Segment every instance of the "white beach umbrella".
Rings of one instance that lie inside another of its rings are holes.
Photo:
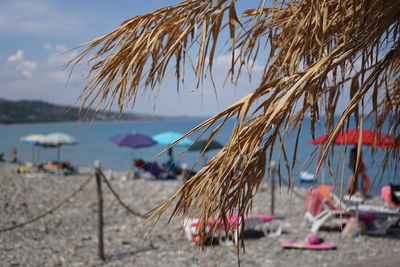
[[[45,135],[39,134],[30,134],[25,136],[24,136],[20,138],[20,141],[25,144],[32,144],[32,161],[35,162],[35,146],[39,144],[44,139]]]
[[[77,142],[71,135],[64,133],[52,133],[45,136],[40,143],[41,146],[48,147],[57,147],[57,161],[60,162],[60,147],[63,145],[73,145],[77,144]]]

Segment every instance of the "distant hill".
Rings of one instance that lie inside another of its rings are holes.
[[[0,123],[22,123],[45,122],[77,121],[83,118],[79,113],[79,108],[66,106],[57,105],[41,101],[28,101],[24,100],[20,101],[11,101],[0,99]],[[94,121],[131,120],[137,120],[160,119],[162,118],[150,115],[128,113],[108,112],[98,111]],[[94,110],[88,109],[87,112],[87,119],[93,119]]]

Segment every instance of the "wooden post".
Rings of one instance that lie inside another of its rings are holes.
[[[275,199],[275,162],[273,161],[271,161],[270,166],[270,170],[271,188],[271,196],[270,211],[271,215],[274,215]]]
[[[103,231],[103,227],[104,223],[103,218],[103,201],[101,183],[101,174],[100,161],[96,160],[94,164],[95,166],[95,171],[96,181],[97,191],[98,211],[98,255],[100,259],[104,261],[105,259],[104,252]]]

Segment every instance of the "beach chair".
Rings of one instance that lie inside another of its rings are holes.
[[[391,227],[399,222],[400,216],[400,207],[396,207],[368,205],[362,203],[362,199],[354,199],[358,196],[353,196],[349,199],[353,198],[352,202],[341,200],[338,196],[331,192],[332,186],[326,185],[320,185],[317,189],[311,190],[307,193],[306,202],[306,208],[307,210],[304,217],[311,225],[311,232],[315,233],[320,229],[322,225],[327,225],[329,222],[331,226],[341,227],[345,225],[351,217],[355,217],[358,212],[358,217],[367,227],[366,233],[370,235],[385,235]],[[392,196],[396,196],[396,192],[392,194],[392,187],[384,187],[381,191],[390,196],[392,201]],[[384,193],[382,193],[382,197],[385,201]],[[393,190],[395,191],[397,187],[395,185]],[[361,203],[362,204],[353,204],[356,202]]]
[[[381,191],[381,198],[385,201],[384,205],[370,205],[364,203],[365,198],[362,196],[345,196],[346,201],[340,200],[335,194],[331,194],[334,201],[346,212],[354,214],[358,212],[360,216],[374,218],[365,222],[367,227],[366,234],[371,235],[386,235],[391,227],[397,225],[400,219],[400,186],[391,184],[391,185],[383,187]]]
[[[334,208],[333,204],[328,199],[324,197],[322,192],[318,189],[311,189],[307,192],[305,202],[306,208],[306,212],[304,216],[305,221],[311,224],[311,232],[314,233],[318,232],[321,227],[325,224],[329,222],[331,226],[341,227],[348,222],[348,216],[343,217],[343,212]]]
[[[239,218],[238,224],[234,231],[235,236],[235,240],[238,240],[240,236],[245,237],[246,233],[256,231],[261,231],[265,237],[273,237],[280,236],[282,232],[283,228],[283,219],[278,217],[258,214],[249,214]],[[245,224],[242,226],[242,222]]]
[[[390,228],[398,224],[400,220],[400,185],[391,184],[388,186],[384,186],[381,191],[381,198],[385,201],[385,205],[381,206],[371,206],[361,205],[360,210],[363,212],[367,212],[375,214],[377,218],[370,226],[367,233],[371,235],[386,235]]]
[[[259,229],[263,234],[265,236],[269,237],[278,236],[282,233],[283,225],[283,220],[278,217],[260,214],[248,214],[244,216],[239,216],[235,214],[230,216],[225,220],[219,219],[209,219],[206,225],[197,217],[188,217],[184,218],[184,223],[183,225],[187,239],[193,244],[198,245],[203,244],[207,240],[212,240],[220,245],[231,245],[233,242],[231,233],[230,233],[233,228],[233,235],[235,240],[238,240],[239,236],[245,236],[246,231]],[[205,236],[202,236],[204,232]]]
[[[333,186],[326,185],[322,185],[315,189],[310,189],[307,193],[305,202],[306,208],[306,212],[304,216],[305,221],[311,224],[311,232],[314,233],[318,232],[320,228],[324,225],[332,227],[338,227],[342,228],[355,214],[356,209],[352,206],[349,208],[344,202],[339,200],[336,195],[332,194],[330,191]],[[359,219],[365,223],[368,224],[375,220],[377,216],[373,214],[369,214],[359,213]]]
[[[146,162],[141,159],[136,159],[138,160],[134,160],[134,166],[145,171],[149,173],[156,179],[176,179],[176,175],[172,172],[168,170],[164,169],[159,166],[157,162]]]

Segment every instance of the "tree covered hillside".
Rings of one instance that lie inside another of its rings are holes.
[[[73,107],[56,105],[41,101],[28,101],[24,100],[20,101],[11,101],[0,99],[0,123],[19,123],[42,122],[76,121],[83,117],[79,113],[79,108]],[[157,117],[146,115],[127,113],[118,114],[118,112],[106,112],[98,111],[95,120],[101,120],[105,121],[112,120],[131,120],[154,119]],[[93,118],[94,110],[88,110],[87,116],[88,120]]]

